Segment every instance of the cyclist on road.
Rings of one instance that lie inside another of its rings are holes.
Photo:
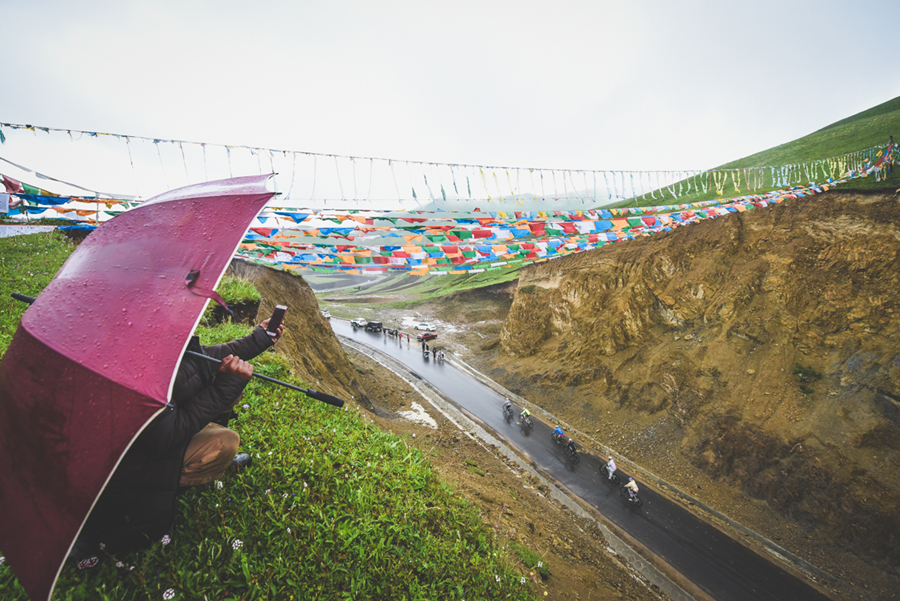
[[[523,422],[530,416],[530,412],[527,408],[523,408],[522,412],[520,414],[519,420]]]
[[[607,466],[608,470],[608,479],[612,480],[613,476],[617,469],[616,463],[611,455],[608,458]]]
[[[636,482],[633,477],[629,477],[629,480],[625,487],[630,489],[630,495],[632,499],[638,492],[638,486]]]
[[[574,442],[570,437],[569,439],[566,448],[567,451],[574,455],[574,454],[577,450],[576,444]]]
[[[503,410],[511,410],[512,406],[511,400],[509,398],[505,398],[503,405]]]
[[[555,440],[557,440],[564,436],[564,432],[560,426],[559,427],[558,425],[552,433],[553,436]]]

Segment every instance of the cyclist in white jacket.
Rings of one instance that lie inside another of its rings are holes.
[[[608,470],[608,479],[612,480],[612,479],[617,469],[616,463],[611,455],[608,458],[607,466]]]

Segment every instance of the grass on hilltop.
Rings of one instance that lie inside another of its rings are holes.
[[[830,158],[887,144],[891,135],[895,136],[895,142],[900,142],[900,96],[886,102],[836,122],[803,137],[722,165],[717,169],[741,169],[753,167],[785,165]],[[707,193],[700,192],[680,195],[676,200],[666,189],[663,195],[664,200],[655,199],[649,194],[607,205],[611,208],[689,203],[720,198],[711,184]],[[895,190],[900,186],[900,169],[896,169],[886,180],[877,183],[874,176],[855,179],[840,187],[858,190],[885,189]],[[725,197],[735,197],[750,193],[765,192],[776,189],[766,169],[765,174],[765,184],[761,189],[748,192],[744,184],[740,192],[735,189],[730,176],[725,187]],[[819,170],[818,184],[823,179]],[[672,187],[677,190],[677,183]]]
[[[162,599],[172,588],[175,599],[533,599],[528,582],[518,573],[518,562],[496,546],[492,532],[483,525],[476,511],[439,479],[425,455],[402,438],[379,430],[363,412],[347,407],[342,411],[312,400],[299,393],[254,379],[248,384],[237,419],[231,426],[241,435],[242,449],[253,454],[254,465],[244,471],[226,474],[221,483],[192,488],[179,498],[178,518],[170,542],[155,541],[148,550],[117,557],[101,557],[96,566],[82,570],[67,564],[61,573],[54,600],[107,599]],[[5,350],[27,304],[7,300],[12,290],[35,296],[50,280],[73,248],[59,233],[0,239],[2,311],[0,315],[1,352]],[[274,353],[265,353],[254,361],[257,372],[304,386],[290,376],[286,358]],[[204,344],[223,342],[248,333],[250,327],[228,324],[197,330]],[[6,561],[0,564],[0,596],[5,600],[27,599]]]

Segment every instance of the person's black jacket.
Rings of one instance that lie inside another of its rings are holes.
[[[109,552],[127,552],[157,541],[170,530],[174,520],[176,496],[185,452],[192,437],[222,413],[229,411],[244,389],[246,382],[237,376],[218,372],[214,363],[185,354],[177,372],[172,395],[173,409],[166,409],[149,423],[126,453],[92,511],[73,551],[73,558],[94,553],[99,543],[104,543]],[[262,327],[257,326],[249,336],[224,344],[202,348],[195,337],[187,348],[220,359],[232,354],[248,361],[275,344]]]

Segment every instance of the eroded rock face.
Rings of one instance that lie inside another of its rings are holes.
[[[504,353],[494,361],[523,392],[546,398],[550,409],[573,413],[587,424],[605,414],[649,424],[673,417],[679,427],[678,453],[706,473],[741,486],[744,492],[855,545],[864,555],[900,562],[900,356],[900,201],[889,196],[831,193],[737,214],[534,266],[525,270],[499,339]]]

